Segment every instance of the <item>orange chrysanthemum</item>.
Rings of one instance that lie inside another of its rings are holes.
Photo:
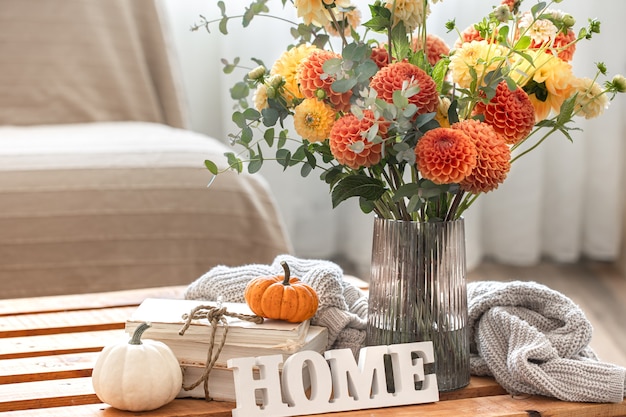
[[[496,189],[505,180],[510,169],[510,149],[501,136],[497,134],[491,125],[472,119],[468,119],[453,124],[450,128],[462,131],[472,139],[477,151],[477,164],[470,174],[460,183],[461,189],[475,194],[488,192]]]
[[[408,98],[409,103],[415,104],[418,108],[417,114],[430,113],[436,111],[439,101],[438,94],[434,80],[424,71],[417,66],[406,62],[395,62],[379,70],[372,78],[369,86],[376,90],[379,97],[389,103],[393,103],[393,93],[398,90],[402,90],[405,82],[409,82],[409,87],[413,86],[417,84],[419,87],[419,92]]]
[[[437,184],[461,183],[471,173],[477,163],[477,150],[471,138],[459,129],[443,128],[437,128],[428,131],[420,138],[415,149],[416,163],[423,177]]]
[[[362,167],[369,167],[376,164],[381,161],[382,143],[370,143],[369,141],[361,135],[366,132],[376,123],[378,123],[378,134],[384,138],[387,132],[387,124],[380,120],[376,122],[373,112],[369,110],[364,110],[364,116],[360,121],[353,113],[348,113],[336,121],[331,130],[329,137],[330,150],[335,158],[340,164],[345,165],[353,169],[358,169]]]
[[[389,63],[389,55],[385,47],[374,47],[373,49],[372,47],[372,52],[371,59],[375,62],[379,69],[384,67],[388,65]]]
[[[560,48],[565,48],[559,52],[557,56],[561,59],[567,62],[572,61],[573,57],[576,50],[576,35],[571,29],[567,31],[567,34],[560,32],[555,39],[554,46]]]
[[[317,142],[324,141],[329,135],[335,119],[335,113],[328,105],[321,101],[316,99],[305,99],[295,108],[294,115],[294,126],[296,131],[302,138],[312,142]]]
[[[426,41],[426,52],[427,58],[431,66],[433,66],[440,60],[442,55],[447,55],[450,53],[450,49],[443,39],[433,34],[428,34]],[[417,37],[413,41],[413,50],[416,51],[422,48],[421,44],[422,44],[421,38]]]
[[[335,79],[334,77],[329,77],[323,78],[322,75],[324,74],[323,65],[327,60],[334,58],[341,58],[341,55],[333,52],[322,50],[315,50],[308,57],[301,62],[297,69],[296,76],[300,86],[300,89],[305,98],[321,98],[319,93],[321,91],[323,96],[327,99],[331,106],[338,111],[348,111],[350,107],[350,98],[353,92],[338,93],[332,90],[331,86]]]
[[[514,91],[509,90],[507,83],[503,81],[497,86],[495,95],[487,104],[480,102],[475,106],[475,113],[483,115],[485,122],[493,126],[496,132],[502,135],[505,141],[510,144],[516,144],[530,133],[535,124],[535,110],[531,101],[525,91],[519,87]]]

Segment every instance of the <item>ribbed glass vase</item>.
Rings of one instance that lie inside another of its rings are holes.
[[[435,369],[440,392],[462,388],[469,383],[469,345],[467,323],[466,261],[465,254],[465,232],[463,219],[443,222],[414,222],[390,220],[375,218],[373,240],[368,312],[367,345],[385,345],[421,341],[432,341],[435,355]]]

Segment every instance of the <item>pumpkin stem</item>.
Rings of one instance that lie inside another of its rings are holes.
[[[283,268],[285,273],[284,275],[284,279],[282,284],[286,286],[289,285],[290,285],[290,269],[286,261],[282,261],[281,264],[281,265]]]
[[[141,345],[142,343],[141,338],[143,334],[147,329],[151,327],[151,323],[147,322],[144,322],[139,325],[135,330],[129,342],[130,345]]]

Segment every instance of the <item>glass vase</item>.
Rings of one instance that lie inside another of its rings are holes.
[[[443,222],[422,222],[400,221],[375,218],[373,240],[368,312],[367,345],[385,345],[421,341],[432,341],[435,355],[434,366],[440,392],[462,388],[469,383],[469,343],[467,327],[467,298],[466,283],[465,232],[463,219]],[[392,379],[388,378],[388,386]]]

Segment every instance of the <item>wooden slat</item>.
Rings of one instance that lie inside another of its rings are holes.
[[[61,354],[87,352],[98,352],[106,345],[116,342],[129,339],[127,335],[122,329],[112,330],[77,333],[65,333],[59,334],[9,338],[0,338],[0,360],[9,359],[43,356]]]
[[[156,288],[97,293],[57,296],[26,298],[10,299],[0,300],[0,316],[35,313],[52,312],[74,310],[129,306],[138,305],[146,298],[183,298],[183,294],[186,286],[171,286]]]
[[[124,323],[137,308],[133,307],[121,307],[102,309],[47,313],[28,314],[0,317],[0,337],[19,337],[74,332],[120,329],[124,327]]]
[[[105,404],[96,404],[64,407],[36,409],[2,413],[2,417],[111,417],[147,416],[154,417],[171,417],[175,416],[188,417],[232,417],[231,411],[234,406],[234,403],[220,402],[207,402],[203,400],[185,399],[183,400],[174,400],[173,402],[153,411],[142,413],[131,413],[124,411],[117,410]]]
[[[485,377],[472,377],[468,386],[462,389],[447,392],[443,392],[439,395],[441,401],[452,400],[485,396],[494,396],[506,394],[508,393],[498,384],[497,384],[493,378]]]
[[[8,411],[21,410],[33,408],[53,407],[73,405],[92,404],[100,402],[93,390],[91,378],[86,377],[82,378],[76,378],[45,381],[26,382],[22,383],[0,385],[0,411]]]
[[[68,378],[87,377],[91,376],[93,367],[99,352],[94,352],[90,353],[78,353],[15,359],[3,360],[0,364],[0,384],[4,384]]]
[[[626,415],[626,403],[616,404],[571,403],[540,397],[517,399],[507,396],[484,397],[445,401],[430,404],[351,411],[340,413],[318,414],[311,417],[444,417],[458,416],[469,417],[603,417]],[[162,417],[182,416],[187,417],[231,417],[231,410],[236,404],[225,402],[206,402],[202,400],[186,399],[175,401],[157,410],[143,413],[130,413],[117,410],[104,404],[81,405],[72,407],[46,408],[3,413],[1,417],[40,417],[52,415],[56,417],[125,417],[131,415],[139,416]]]

